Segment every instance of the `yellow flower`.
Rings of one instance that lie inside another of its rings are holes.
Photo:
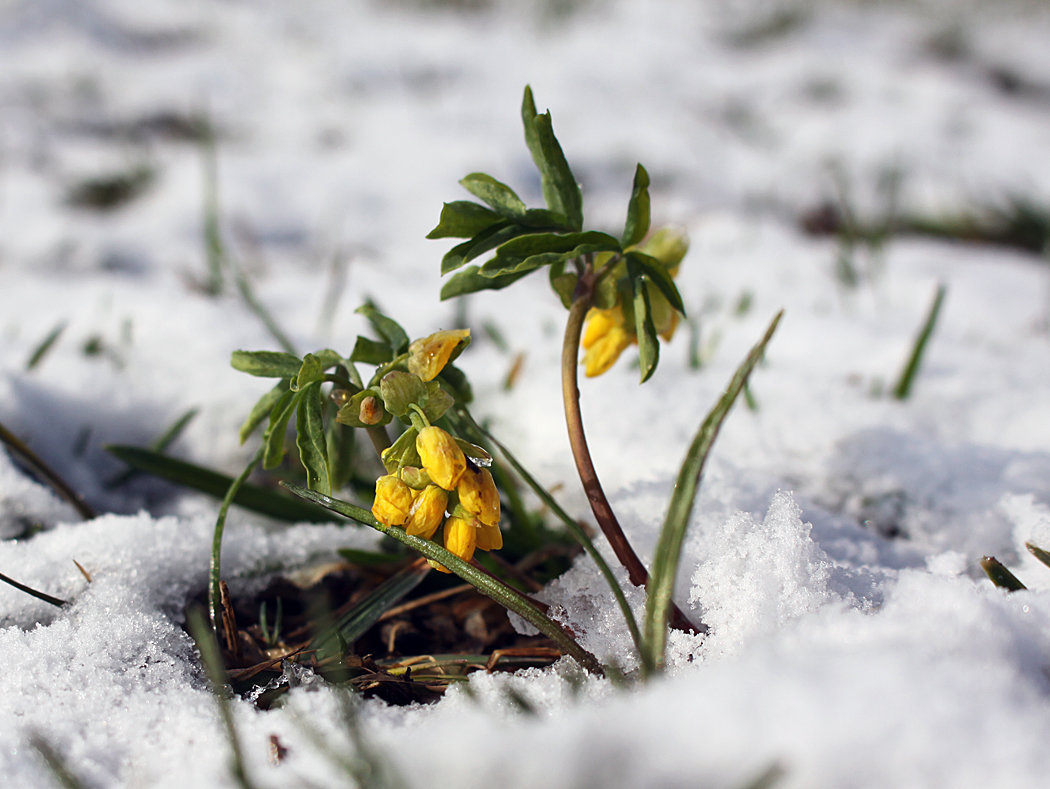
[[[481,468],[476,471],[468,468],[461,477],[456,489],[460,505],[484,524],[494,526],[498,525],[500,518],[500,498],[489,469]]]
[[[413,490],[395,475],[385,475],[377,478],[375,496],[372,508],[372,513],[379,522],[387,526],[398,526],[405,523],[413,506],[414,496]]]
[[[487,551],[492,550],[498,550],[502,548],[503,542],[502,534],[498,526],[481,523],[477,528],[476,545],[478,549]]]
[[[425,382],[434,379],[448,363],[454,352],[461,344],[468,340],[470,333],[469,329],[461,330],[444,330],[415,341],[409,347],[408,370]]]
[[[478,530],[474,521],[455,516],[451,516],[446,520],[443,533],[443,540],[446,549],[468,563],[473,557],[477,544],[477,534]],[[448,573],[452,572],[438,563],[430,561],[431,566],[440,571]]]
[[[433,482],[445,490],[454,490],[467,465],[465,455],[450,434],[438,427],[429,426],[420,430],[416,438],[416,448],[424,468]]]
[[[432,537],[443,521],[449,497],[445,491],[434,485],[429,485],[420,493],[416,497],[405,524],[405,531],[410,535],[418,536],[428,539]]]
[[[626,330],[622,309],[618,306],[611,309],[591,309],[588,314],[587,323],[581,343],[585,351],[583,362],[586,376],[591,377],[601,375],[613,365],[623,351],[634,341],[634,336]]]

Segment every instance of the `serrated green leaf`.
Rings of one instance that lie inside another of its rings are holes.
[[[382,339],[386,341],[393,350],[395,355],[402,353],[407,349],[409,342],[408,335],[398,322],[379,311],[375,304],[370,301],[358,308],[355,312],[364,316],[370,323]]]
[[[441,270],[442,275],[449,273],[459,268],[483,254],[495,248],[518,235],[533,232],[531,228],[526,228],[508,221],[502,221],[483,230],[471,239],[452,248],[442,259]]]
[[[426,397],[426,387],[418,376],[408,372],[400,371],[394,371],[385,375],[380,383],[380,389],[386,410],[395,416],[403,416],[408,412],[410,403],[417,403]]]
[[[781,311],[773,319],[762,338],[751,350],[733,375],[725,392],[703,421],[688,450],[681,466],[650,568],[644,626],[645,653],[642,660],[651,670],[661,667],[665,658],[668,619],[672,604],[672,596],[682,549],[705,463],[721,427],[754,368],[762,357],[782,317]]]
[[[478,266],[472,266],[457,273],[444,283],[440,293],[441,301],[483,290],[498,290],[506,287],[527,275],[530,271],[494,277],[487,277],[480,274]]]
[[[471,238],[492,225],[501,221],[502,217],[494,211],[486,207],[470,201],[453,201],[444,203],[438,225],[425,236],[429,239],[452,238]]]
[[[641,383],[647,381],[656,369],[659,359],[659,341],[652,317],[649,295],[645,281],[640,277],[632,275],[632,302],[634,317],[634,323],[639,349],[639,359],[641,371]],[[629,264],[629,270],[633,267]]]
[[[231,366],[237,370],[257,377],[296,378],[303,361],[291,353],[271,351],[251,351],[235,350],[231,355]]]
[[[626,247],[639,243],[645,236],[649,229],[651,220],[649,187],[650,181],[647,171],[642,165],[638,164],[636,170],[621,243]]]
[[[322,382],[314,382],[301,389],[297,412],[297,444],[302,464],[306,472],[308,487],[324,495],[331,495],[331,480],[327,452],[327,443],[323,418],[323,406],[320,388]]]
[[[273,469],[280,465],[286,451],[285,442],[288,423],[294,410],[301,392],[286,391],[279,399],[271,411],[269,424],[263,435],[263,469]]]
[[[476,172],[469,174],[459,181],[461,185],[502,217],[515,221],[522,219],[526,213],[526,205],[510,187],[485,173]]]
[[[358,336],[353,350],[350,356],[350,361],[376,365],[380,365],[390,361],[394,358],[394,353],[389,343],[370,339],[362,336]]]
[[[289,391],[289,381],[285,379],[279,382],[256,402],[247,418],[240,428],[239,433],[240,442],[242,445],[261,423],[266,419],[282,396]]]
[[[571,229],[579,230],[583,225],[582,195],[561,148],[554,134],[549,112],[541,115],[537,113],[531,88],[526,85],[522,106],[522,116],[526,143],[541,176],[542,191],[548,208],[554,212],[565,216]]]
[[[683,315],[685,314],[684,303],[675,283],[667,269],[659,260],[649,255],[636,251],[630,251],[625,254],[638,274],[644,274],[659,290],[673,308]]]

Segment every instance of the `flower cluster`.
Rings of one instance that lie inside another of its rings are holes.
[[[490,472],[467,458],[456,439],[440,427],[429,426],[415,432],[414,448],[420,467],[403,465],[378,479],[372,513],[385,526],[403,526],[408,534],[431,540],[443,524],[442,540],[446,549],[468,562],[476,550],[496,550],[502,547],[502,535],[499,528],[500,499]],[[448,572],[444,567],[434,564],[436,569]],[[396,445],[386,452],[399,451]]]

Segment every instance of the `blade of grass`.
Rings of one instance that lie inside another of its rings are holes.
[[[149,446],[150,450],[157,453],[163,453],[181,434],[185,427],[199,414],[199,409],[194,407],[184,413]],[[106,483],[106,487],[111,489],[125,484],[139,473],[136,469],[129,468]]]
[[[192,608],[188,616],[188,627],[200,653],[203,664],[208,676],[230,746],[230,770],[236,784],[243,789],[252,789],[254,785],[248,778],[238,736],[235,727],[231,705],[225,694],[226,682],[226,673],[218,643],[203,614],[198,608]]]
[[[508,463],[535,494],[566,527],[588,555],[595,563],[614,596],[620,609],[639,655],[643,655],[642,636],[635,617],[627,601],[622,588],[616,579],[611,569],[590,538],[575,519],[571,517],[501,442],[477,423],[465,408],[459,408],[457,414],[498,449]]]
[[[65,760],[51,744],[39,733],[32,733],[29,738],[29,743],[38,753],[56,781],[64,789],[87,789],[87,785],[72,772]]]
[[[647,650],[643,657],[643,665],[652,671],[661,669],[664,661],[667,637],[667,628],[682,547],[697,494],[704,465],[721,427],[754,368],[759,362],[783,315],[782,310],[773,319],[761,340],[753,347],[734,374],[724,394],[708,414],[694,438],[681,467],[652,560],[644,627],[644,643]]]
[[[925,320],[917,336],[911,353],[907,362],[893,391],[894,397],[899,400],[903,400],[909,397],[922,360],[924,352],[936,325],[942,305],[946,296],[947,288],[944,284],[939,284]]]
[[[1025,544],[1026,549],[1041,562],[1050,568],[1050,552],[1047,551],[1027,541]]]
[[[214,529],[209,571],[209,613],[213,630],[218,633],[219,624],[222,620],[221,597],[221,547],[226,520],[229,508],[248,477],[261,461],[264,451],[261,447],[238,477],[231,481],[221,504]]]
[[[1027,589],[1025,585],[999,561],[993,557],[987,556],[980,559],[980,565],[986,574],[996,587],[1005,589],[1010,592]]]
[[[58,340],[67,327],[67,323],[64,320],[57,323],[36,347],[27,360],[25,367],[25,371],[30,371],[39,365]]]
[[[385,526],[377,521],[369,511],[344,501],[320,494],[303,487],[287,483],[281,483],[294,494],[325,507],[345,517],[371,527],[399,541],[445,567],[505,608],[516,613],[530,623],[589,671],[599,675],[603,674],[602,666],[596,658],[582,647],[567,633],[563,627],[546,616],[520,594],[452,553],[437,543],[407,534],[402,528]]]
[[[55,492],[61,498],[71,505],[84,520],[93,520],[96,516],[92,508],[86,504],[80,496],[44,461],[20,439],[0,423],[0,441],[4,444],[48,484]]]
[[[393,575],[375,588],[348,611],[336,619],[332,631],[316,635],[306,647],[306,651],[316,651],[320,659],[333,655],[333,647],[342,644],[351,645],[379,620],[387,610],[400,601],[410,592],[417,587],[430,571],[429,565],[424,560],[418,560]]]
[[[34,589],[15,580],[4,574],[0,573],[0,581],[44,602],[56,607],[61,607],[66,605],[67,601],[47,594]]]
[[[230,476],[143,448],[120,445],[109,445],[106,450],[136,470],[150,474],[220,499],[225,496],[233,480]],[[245,483],[238,490],[233,502],[239,506],[275,519],[291,522],[328,522],[332,519],[322,508],[306,505],[300,501],[264,487]]]

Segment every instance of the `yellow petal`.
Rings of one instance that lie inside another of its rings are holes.
[[[371,511],[378,521],[387,526],[397,526],[405,523],[413,504],[414,492],[402,481],[394,475],[385,475],[377,478],[375,496]]]
[[[419,536],[429,540],[434,534],[444,519],[448,496],[445,491],[434,485],[430,485],[417,496],[408,516],[405,526],[405,531],[410,535]]]
[[[623,316],[621,308],[617,307],[612,309],[599,309],[593,308],[589,310],[581,344],[585,350],[590,349],[594,344],[607,335],[612,329],[623,326]]]
[[[630,337],[625,330],[619,327],[614,327],[603,337],[594,343],[585,353],[583,361],[585,373],[588,377],[594,377],[600,375],[606,371],[613,365],[620,355],[631,343]]]
[[[477,545],[477,527],[473,521],[453,516],[446,519],[443,535],[445,548],[465,561],[469,562],[472,558]]]
[[[461,477],[456,489],[461,506],[484,523],[491,525],[498,525],[500,518],[500,501],[499,494],[490,472],[486,468],[481,468],[476,471],[468,468]]]
[[[501,532],[498,525],[491,525],[482,523],[477,529],[476,543],[476,547],[481,550],[498,550],[502,548],[503,540]]]
[[[467,465],[465,456],[450,434],[438,427],[430,426],[420,431],[416,439],[416,448],[424,468],[434,483],[446,490],[454,490]]]
[[[469,329],[461,330],[446,330],[437,332],[426,337],[415,341],[409,346],[408,370],[425,382],[434,379],[447,364],[456,348],[469,337],[470,333]]]

